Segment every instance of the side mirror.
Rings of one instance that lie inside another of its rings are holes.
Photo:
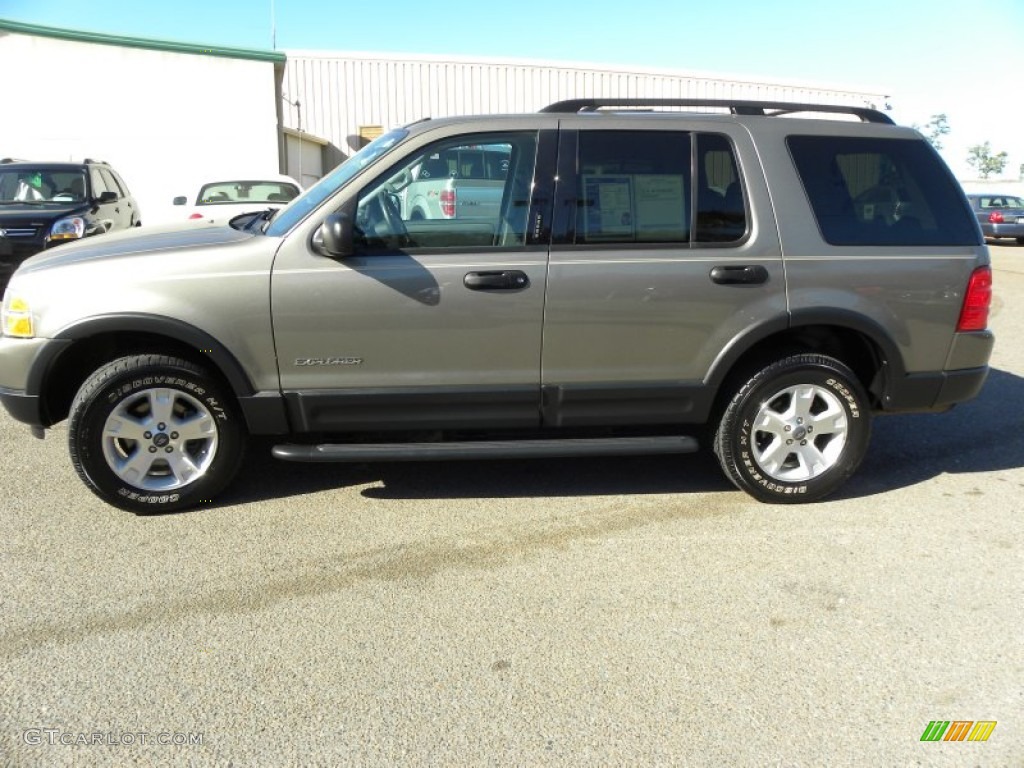
[[[101,193],[97,199],[96,202],[100,204],[110,203],[118,201],[118,196],[116,192],[107,190]]]
[[[353,255],[353,226],[351,217],[345,213],[331,213],[313,236],[313,247],[332,257],[341,258]]]
[[[172,205],[179,206],[187,204],[187,196],[177,196],[173,198]]]

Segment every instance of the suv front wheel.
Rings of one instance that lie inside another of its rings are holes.
[[[714,449],[725,473],[736,486],[762,501],[777,503],[814,501],[830,494],[852,475],[865,455],[870,438],[871,416],[863,386],[847,366],[832,357],[810,353],[801,353],[782,359],[758,371],[737,389],[725,409],[714,439]]]
[[[167,512],[190,506],[211,498],[229,483],[241,463],[245,445],[245,433],[232,399],[219,382],[197,365],[181,359],[157,355],[136,355],[115,360],[94,372],[83,384],[71,406],[69,420],[69,449],[74,467],[87,486],[108,503],[133,512]]]

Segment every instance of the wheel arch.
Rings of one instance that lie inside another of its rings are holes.
[[[706,381],[715,394],[712,419],[716,419],[730,395],[731,385],[737,380],[749,378],[753,371],[788,353],[804,351],[828,355],[845,363],[855,374],[870,396],[872,408],[879,409],[884,402],[892,381],[904,375],[905,370],[898,344],[883,327],[869,318],[844,310],[822,309],[793,311],[788,321],[769,322],[752,329],[724,349],[712,366]]]
[[[29,374],[27,391],[39,393],[41,400],[41,413],[48,427],[66,418],[75,393],[88,376],[101,365],[122,356],[140,353],[160,353],[176,356],[194,362],[222,380],[238,399],[252,395],[255,391],[249,376],[233,354],[211,335],[181,320],[145,314],[117,314],[90,318],[63,329],[53,337],[63,343],[53,345],[53,354],[38,359]]]

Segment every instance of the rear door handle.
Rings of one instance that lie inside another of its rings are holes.
[[[724,285],[731,284],[762,284],[768,282],[769,274],[766,268],[760,265],[728,265],[714,267],[710,273],[711,280],[715,283]]]
[[[466,274],[464,280],[465,287],[471,290],[519,290],[527,288],[530,284],[528,276],[524,272],[516,270],[472,272]]]

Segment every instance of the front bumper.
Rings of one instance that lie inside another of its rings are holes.
[[[45,373],[50,364],[71,341],[40,338],[24,339],[0,337],[0,402],[14,419],[36,427],[49,427],[52,423],[48,419],[42,394],[42,385]]]

